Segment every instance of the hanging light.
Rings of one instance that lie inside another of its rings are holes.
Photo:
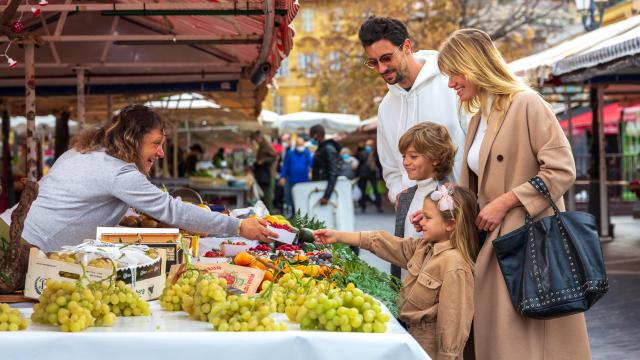
[[[43,6],[45,6],[49,4],[47,0],[40,0],[38,3],[38,5]]]
[[[7,62],[9,67],[11,68],[15,68],[17,64],[17,61],[16,61],[10,57],[7,56]]]
[[[41,13],[41,10],[39,8],[31,7],[30,10],[32,13],[34,17],[39,17]]]

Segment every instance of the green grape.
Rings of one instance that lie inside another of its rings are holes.
[[[19,309],[12,309],[9,305],[4,303],[0,303],[0,331],[15,331],[24,330],[28,327],[29,323],[28,319],[24,318],[20,313]]]
[[[108,305],[112,312],[117,316],[123,316],[127,317],[132,316],[149,316],[151,313],[149,304],[145,301],[122,281],[117,281],[114,285],[107,288],[103,295],[104,302]]]

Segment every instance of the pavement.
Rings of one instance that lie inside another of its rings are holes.
[[[612,221],[615,226],[615,239],[602,245],[610,286],[609,292],[586,313],[587,323],[593,359],[597,360],[640,359],[640,224],[640,220],[634,219],[630,216],[613,216]],[[393,233],[395,221],[393,209],[387,206],[382,214],[378,213],[372,208],[363,214],[357,211],[355,218],[355,227],[357,231],[368,230],[385,230]],[[371,265],[385,272],[389,272],[390,264],[367,251],[361,250],[360,257]]]

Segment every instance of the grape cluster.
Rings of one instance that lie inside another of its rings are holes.
[[[178,311],[183,310],[190,313],[193,302],[193,298],[195,291],[196,281],[198,280],[199,272],[196,269],[188,270],[181,275],[174,285],[168,278],[166,282],[164,290],[159,299],[162,310],[173,311]]]
[[[0,331],[13,331],[24,330],[28,327],[29,323],[28,319],[21,316],[20,311],[16,309],[12,309],[9,305],[4,303],[0,303]]]
[[[257,296],[243,295],[228,295],[225,301],[214,304],[209,312],[208,319],[213,326],[215,330],[223,332],[226,331],[286,331],[288,326],[284,323],[276,323],[272,317],[271,304],[269,299]]]
[[[116,317],[110,310],[108,303],[104,301],[104,294],[100,291],[95,292],[87,286],[77,282],[63,282],[48,279],[45,288],[39,299],[39,303],[35,304],[31,318],[33,322],[59,326],[62,331],[69,332],[76,332],[84,330],[90,326],[98,325],[101,326],[108,326],[112,324]]]
[[[193,319],[201,321],[208,321],[208,315],[214,305],[218,303],[225,302],[227,297],[227,282],[224,278],[219,278],[212,274],[208,274],[200,278],[201,279],[197,282],[193,298],[187,295],[183,296],[183,307],[189,310],[189,316]]]
[[[137,293],[126,285],[123,281],[117,281],[114,286],[110,286],[108,290],[105,294],[105,299],[107,300],[112,312],[118,316],[149,316],[151,313],[149,304],[145,301],[141,299]]]
[[[299,273],[295,272],[283,275],[278,282],[271,285],[272,289],[268,289],[267,285],[262,287],[271,292],[272,305],[279,312],[284,312],[290,321],[299,323],[302,330],[325,330],[329,331],[381,333],[386,332],[390,315],[382,312],[381,306],[370,296],[357,289],[353,284],[349,284],[343,289],[334,286],[326,281],[319,281],[309,278],[301,277]]]

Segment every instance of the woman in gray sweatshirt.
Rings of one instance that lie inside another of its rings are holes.
[[[150,182],[147,177],[155,161],[165,156],[162,148],[165,138],[165,123],[162,117],[147,107],[140,105],[132,105],[123,109],[103,128],[86,130],[78,136],[72,149],[64,153],[55,163],[47,175],[39,183],[39,193],[32,205],[25,222],[23,237],[26,241],[44,251],[55,251],[66,245],[75,245],[86,239],[95,238],[97,226],[116,226],[129,207],[139,210],[165,223],[194,232],[228,236],[239,235],[249,239],[265,241],[278,236],[266,228],[264,221],[257,219],[239,219],[201,209],[195,205],[184,203],[163,192]]]

